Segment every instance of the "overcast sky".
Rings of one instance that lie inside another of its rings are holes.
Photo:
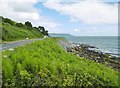
[[[14,20],[18,22],[23,22],[23,23],[28,20],[31,21],[34,26],[38,26],[40,25],[45,27],[49,32],[54,33],[65,33],[80,36],[117,36],[118,32],[118,3],[116,3],[120,0],[23,0],[25,1],[19,0],[1,0],[0,3],[1,8],[0,9],[0,15],[4,17],[7,17]]]

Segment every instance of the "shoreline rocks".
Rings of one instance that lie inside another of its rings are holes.
[[[100,51],[95,51],[93,48],[97,48],[98,49],[97,47],[88,45],[86,44],[78,44],[72,43],[74,44],[73,47],[66,47],[66,51],[73,54],[77,55],[77,56],[85,58],[91,60],[95,61],[95,62],[103,64],[119,71],[120,71],[120,58],[118,57],[113,56],[107,53],[103,53]],[[90,49],[92,48],[93,50]]]

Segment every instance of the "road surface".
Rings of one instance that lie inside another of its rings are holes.
[[[17,41],[4,44],[0,44],[0,51],[5,50],[6,50],[20,46],[24,45],[25,44],[30,43],[36,40],[43,40],[45,38],[34,38],[36,39],[31,39],[21,40]]]

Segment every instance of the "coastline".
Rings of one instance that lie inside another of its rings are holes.
[[[66,49],[67,51],[67,48],[75,46],[75,45],[67,41],[66,39],[62,38],[47,38],[41,41],[35,41],[30,44],[27,44],[23,46],[15,48],[14,50],[7,50],[3,51],[3,61],[2,72],[3,82],[2,86],[13,86],[17,87],[24,86],[69,86],[96,86],[100,87],[105,86],[118,86],[118,76],[119,72],[116,70],[111,69],[111,68],[95,62],[91,60],[89,60],[85,58],[79,57],[68,52],[64,50]],[[64,47],[58,46],[61,44],[60,43],[64,45]],[[18,83],[19,81],[19,85]]]
[[[71,42],[66,39],[62,40],[64,39],[57,41],[59,42],[59,46],[60,44],[65,50],[65,51],[73,54],[79,56],[77,57],[82,57],[96,62],[101,64],[105,64],[104,65],[116,70],[120,71],[120,57],[114,56],[108,53],[103,53],[103,52],[99,50],[100,51],[95,50],[95,48],[98,49],[96,46],[92,46],[87,44],[83,44],[75,43]]]
[[[60,34],[52,34],[54,35],[50,34],[53,36],[59,37],[63,37],[70,41],[74,43],[87,44],[89,45],[98,47],[98,49],[93,48],[95,49],[94,50],[103,52],[104,53],[111,54],[113,56],[117,56],[115,57],[120,56],[118,49],[119,49],[118,44],[119,46],[118,41],[118,37],[116,36],[75,36],[71,35],[67,34],[69,35],[65,34],[64,35]]]

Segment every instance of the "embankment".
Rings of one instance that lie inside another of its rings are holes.
[[[79,57],[70,53],[66,52],[62,47],[58,45],[58,40],[61,40],[59,39],[53,38],[49,38],[41,41],[34,41],[33,43],[10,50],[3,51],[2,59],[3,57],[2,64],[2,72],[3,86],[13,86],[17,87],[24,86],[93,86],[118,86],[118,78],[119,72],[110,68],[106,66],[87,59],[82,57]]]

